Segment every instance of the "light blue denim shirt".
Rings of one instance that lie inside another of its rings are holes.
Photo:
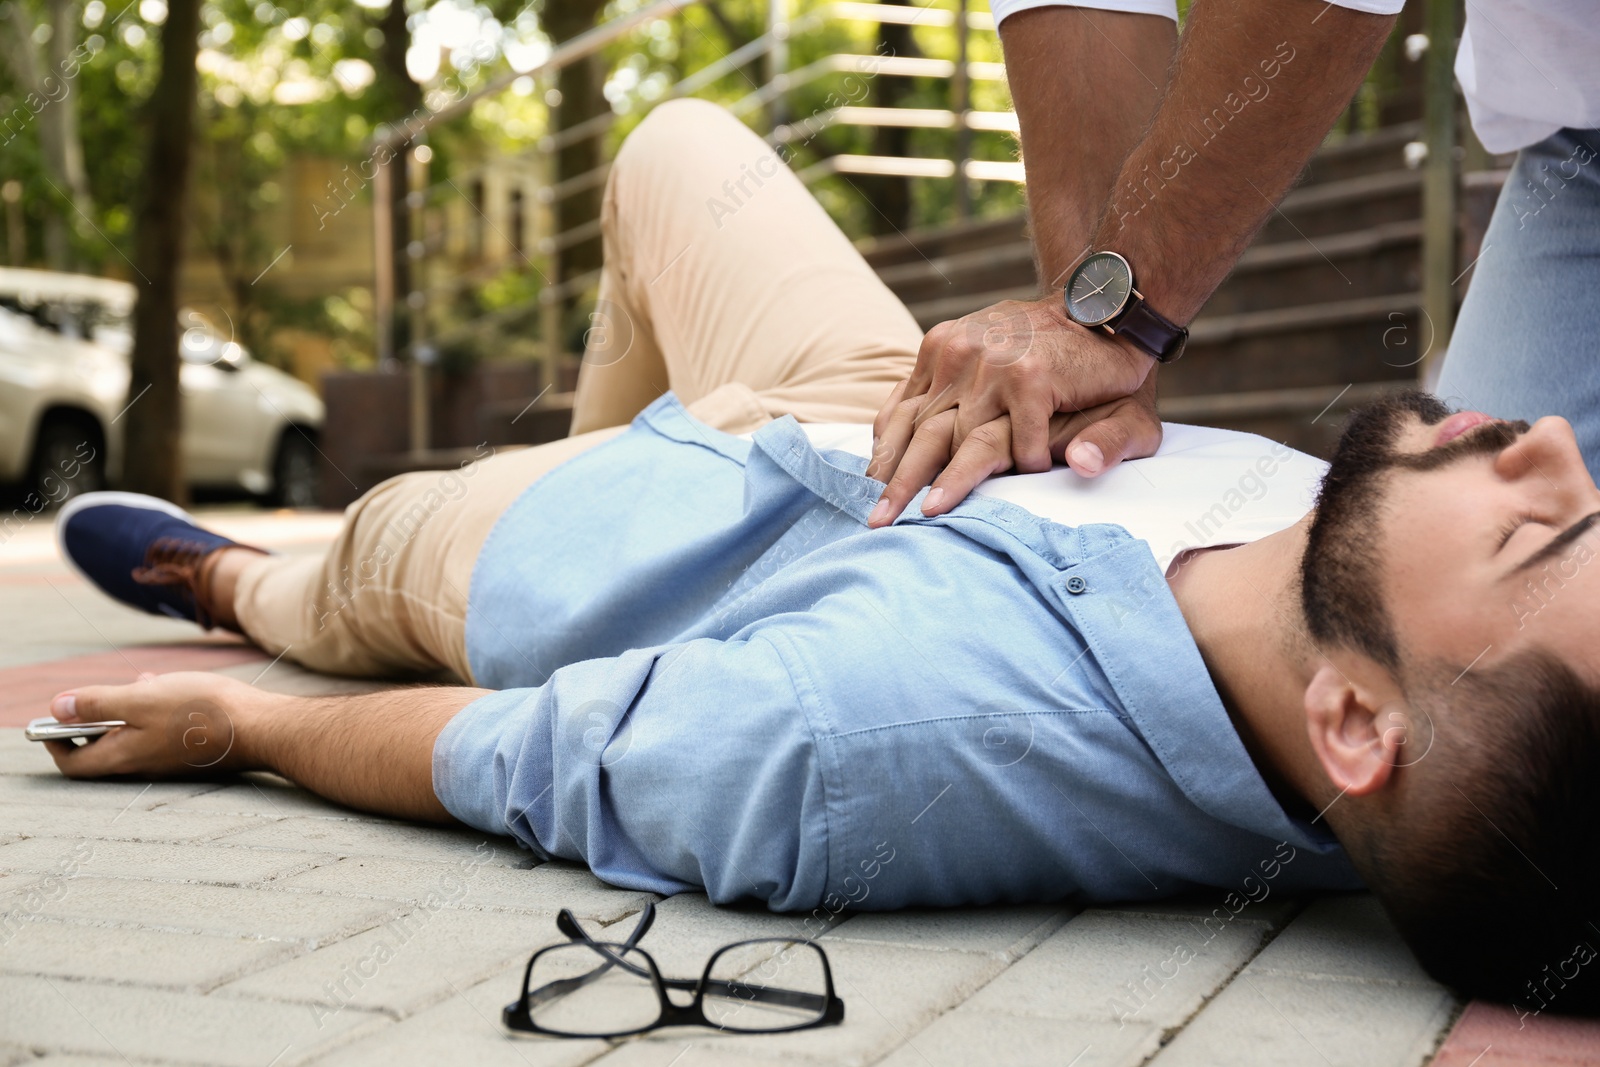
[[[1279,888],[1353,888],[1360,884],[1330,835],[1283,812],[1242,747],[1149,547],[1116,525],[1062,526],[1000,500],[972,497],[942,517],[923,518],[916,503],[890,528],[868,531],[864,520],[883,489],[856,455],[816,451],[791,417],[765,425],[750,443],[699,423],[669,393],[640,415],[631,430],[548,473],[500,517],[475,566],[466,636],[475,683],[501,691],[473,702],[448,724],[433,750],[434,789],[451,814],[483,831],[510,835],[540,855],[582,861],[609,883],[663,893],[703,887],[715,902],[755,899],[781,911],[840,901],[862,909],[1003,902],[1153,898],[1204,884],[1235,889],[1272,877]]]

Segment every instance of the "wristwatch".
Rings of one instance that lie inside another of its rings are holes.
[[[1071,273],[1063,294],[1066,313],[1074,322],[1089,328],[1099,327],[1109,334],[1125,337],[1161,363],[1168,363],[1180,357],[1188,339],[1187,329],[1172,322],[1151,308],[1136,288],[1131,267],[1124,257],[1112,251],[1097,251],[1089,254]]]

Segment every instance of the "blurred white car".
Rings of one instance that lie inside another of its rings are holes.
[[[125,413],[138,398],[129,398],[131,336],[129,318],[137,293],[132,285],[108,279],[44,271],[0,268],[0,482],[24,484],[40,508],[116,482],[122,473]],[[278,506],[307,507],[316,505],[318,461],[316,442],[324,417],[324,406],[313,390],[295,378],[260,362],[195,312],[180,314],[182,449],[186,478],[192,486],[242,489]]]

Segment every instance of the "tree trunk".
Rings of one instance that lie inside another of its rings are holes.
[[[598,54],[563,68],[556,84],[562,98],[554,111],[553,130],[560,131],[575,127],[610,110],[603,93],[605,69]],[[560,44],[592,27],[604,5],[603,0],[563,0],[545,5],[542,27],[554,43]],[[560,198],[554,205],[554,223],[558,234],[599,219],[604,186],[595,185]],[[557,154],[556,181],[565,181],[593,170],[603,164],[603,137],[590,137],[561,148]],[[599,268],[602,260],[601,241],[597,236],[557,252],[560,277],[564,282]],[[565,302],[568,313],[576,301],[576,295]]]
[[[181,267],[196,94],[196,59],[200,0],[169,0],[168,15],[161,31],[161,71],[146,110],[147,150],[135,221],[134,263],[139,293],[134,315],[134,339],[127,422],[124,482],[129,489],[181,502],[187,492],[182,470],[179,380],[178,285]]]
[[[74,227],[84,229],[93,212],[93,206],[79,129],[76,87],[68,89],[58,102],[41,116],[42,121],[55,126],[58,155],[55,164],[75,209]],[[80,23],[78,4],[73,0],[52,0],[50,5],[53,30],[48,50],[53,77],[62,78],[69,69]]]
[[[396,307],[395,321],[392,325],[395,352],[401,352],[410,342],[409,316],[404,313],[406,299],[411,290],[409,247],[411,240],[411,212],[406,199],[409,191],[408,162],[412,146],[408,144],[402,146],[388,166],[391,170],[389,209],[393,251],[392,266]],[[406,66],[406,54],[409,45],[406,0],[391,0],[381,22],[383,41],[378,65],[394,108],[394,119],[397,124],[423,109],[423,89],[411,77]]]

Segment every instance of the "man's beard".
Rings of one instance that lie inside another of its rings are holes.
[[[1356,649],[1392,671],[1399,671],[1401,654],[1385,605],[1378,537],[1389,474],[1396,470],[1433,470],[1467,455],[1500,452],[1528,429],[1527,423],[1492,423],[1476,427],[1442,446],[1420,453],[1397,453],[1394,442],[1413,416],[1429,427],[1442,422],[1452,411],[1429,393],[1406,391],[1355,412],[1344,429],[1319,492],[1301,568],[1301,602],[1308,632],[1318,644]]]

